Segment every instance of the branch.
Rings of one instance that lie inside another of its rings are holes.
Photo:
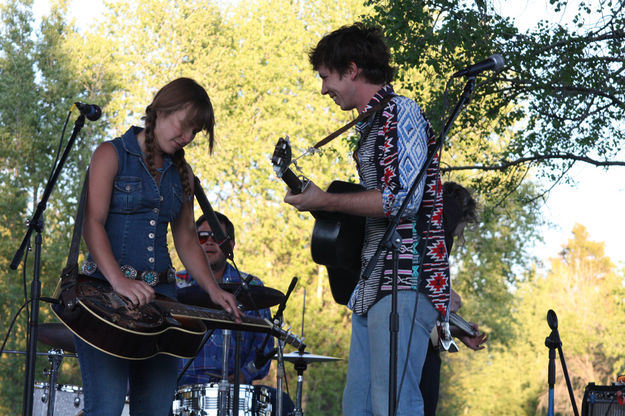
[[[573,37],[556,42],[542,47],[537,50],[537,54],[542,53],[554,48],[564,46],[568,44],[573,43],[580,42],[587,43],[597,42],[605,40],[616,40],[621,39],[625,37],[625,31],[621,30],[615,30],[615,31],[602,35],[595,36],[595,34],[591,33],[586,36],[577,37]]]
[[[557,86],[545,87],[546,90],[560,91],[577,93],[585,95],[597,95],[606,98],[610,100],[620,107],[625,108],[625,102],[614,96],[602,91],[593,88],[589,88],[574,86],[562,85],[564,86]]]
[[[530,162],[544,160],[557,159],[579,161],[588,163],[598,167],[621,166],[625,166],[625,161],[601,161],[590,158],[586,156],[579,156],[569,153],[564,154],[542,155],[536,155],[529,157],[525,157],[510,161],[505,161],[498,165],[490,166],[477,165],[469,166],[458,166],[442,168],[440,170],[444,172],[463,170],[483,170],[487,171],[494,170],[505,170],[510,167]]]

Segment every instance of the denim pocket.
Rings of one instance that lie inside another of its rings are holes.
[[[131,177],[117,177],[114,182],[111,206],[111,210],[124,213],[130,213],[139,209],[141,201],[142,184],[140,178],[136,177]]]
[[[172,220],[178,216],[179,212],[184,201],[184,192],[182,186],[178,184],[172,184],[172,199],[170,215]]]

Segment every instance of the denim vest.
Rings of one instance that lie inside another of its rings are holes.
[[[177,217],[184,199],[184,192],[179,174],[170,156],[165,154],[163,168],[157,170],[161,173],[160,186],[149,172],[136,136],[143,129],[133,126],[122,136],[111,141],[118,155],[118,171],[115,179],[105,228],[115,257],[120,266],[128,265],[139,271],[151,271],[160,272],[167,271],[172,265],[167,246],[167,228],[169,223]],[[96,271],[94,277],[104,277],[100,272]],[[167,290],[170,294],[174,287],[173,283]],[[89,254],[88,261],[93,261]],[[165,285],[159,284],[157,288]]]

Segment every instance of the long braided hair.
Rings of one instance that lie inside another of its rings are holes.
[[[214,113],[210,99],[204,88],[191,78],[179,78],[172,81],[160,89],[156,94],[151,104],[147,106],[145,116],[141,119],[145,120],[145,134],[146,160],[150,174],[155,177],[159,174],[154,166],[154,149],[155,143],[154,130],[156,125],[158,112],[166,115],[188,107],[188,111],[184,124],[192,128],[194,132],[204,131],[209,138],[209,152],[212,153],[214,144]],[[191,185],[192,181],[188,172],[184,149],[180,149],[170,156],[179,173],[186,197],[192,195]]]

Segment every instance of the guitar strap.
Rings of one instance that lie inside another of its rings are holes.
[[[78,274],[78,256],[81,239],[82,229],[84,218],[84,214],[87,196],[89,171],[87,168],[83,184],[75,220],[74,228],[67,261],[66,265],[61,274],[61,280],[59,289],[63,290],[76,284]]]
[[[314,149],[318,149],[331,141],[346,131],[359,122],[371,116],[381,109],[395,96],[389,95],[383,99],[376,105],[367,111],[360,114],[353,120],[347,124],[343,126],[320,141],[313,146]]]

